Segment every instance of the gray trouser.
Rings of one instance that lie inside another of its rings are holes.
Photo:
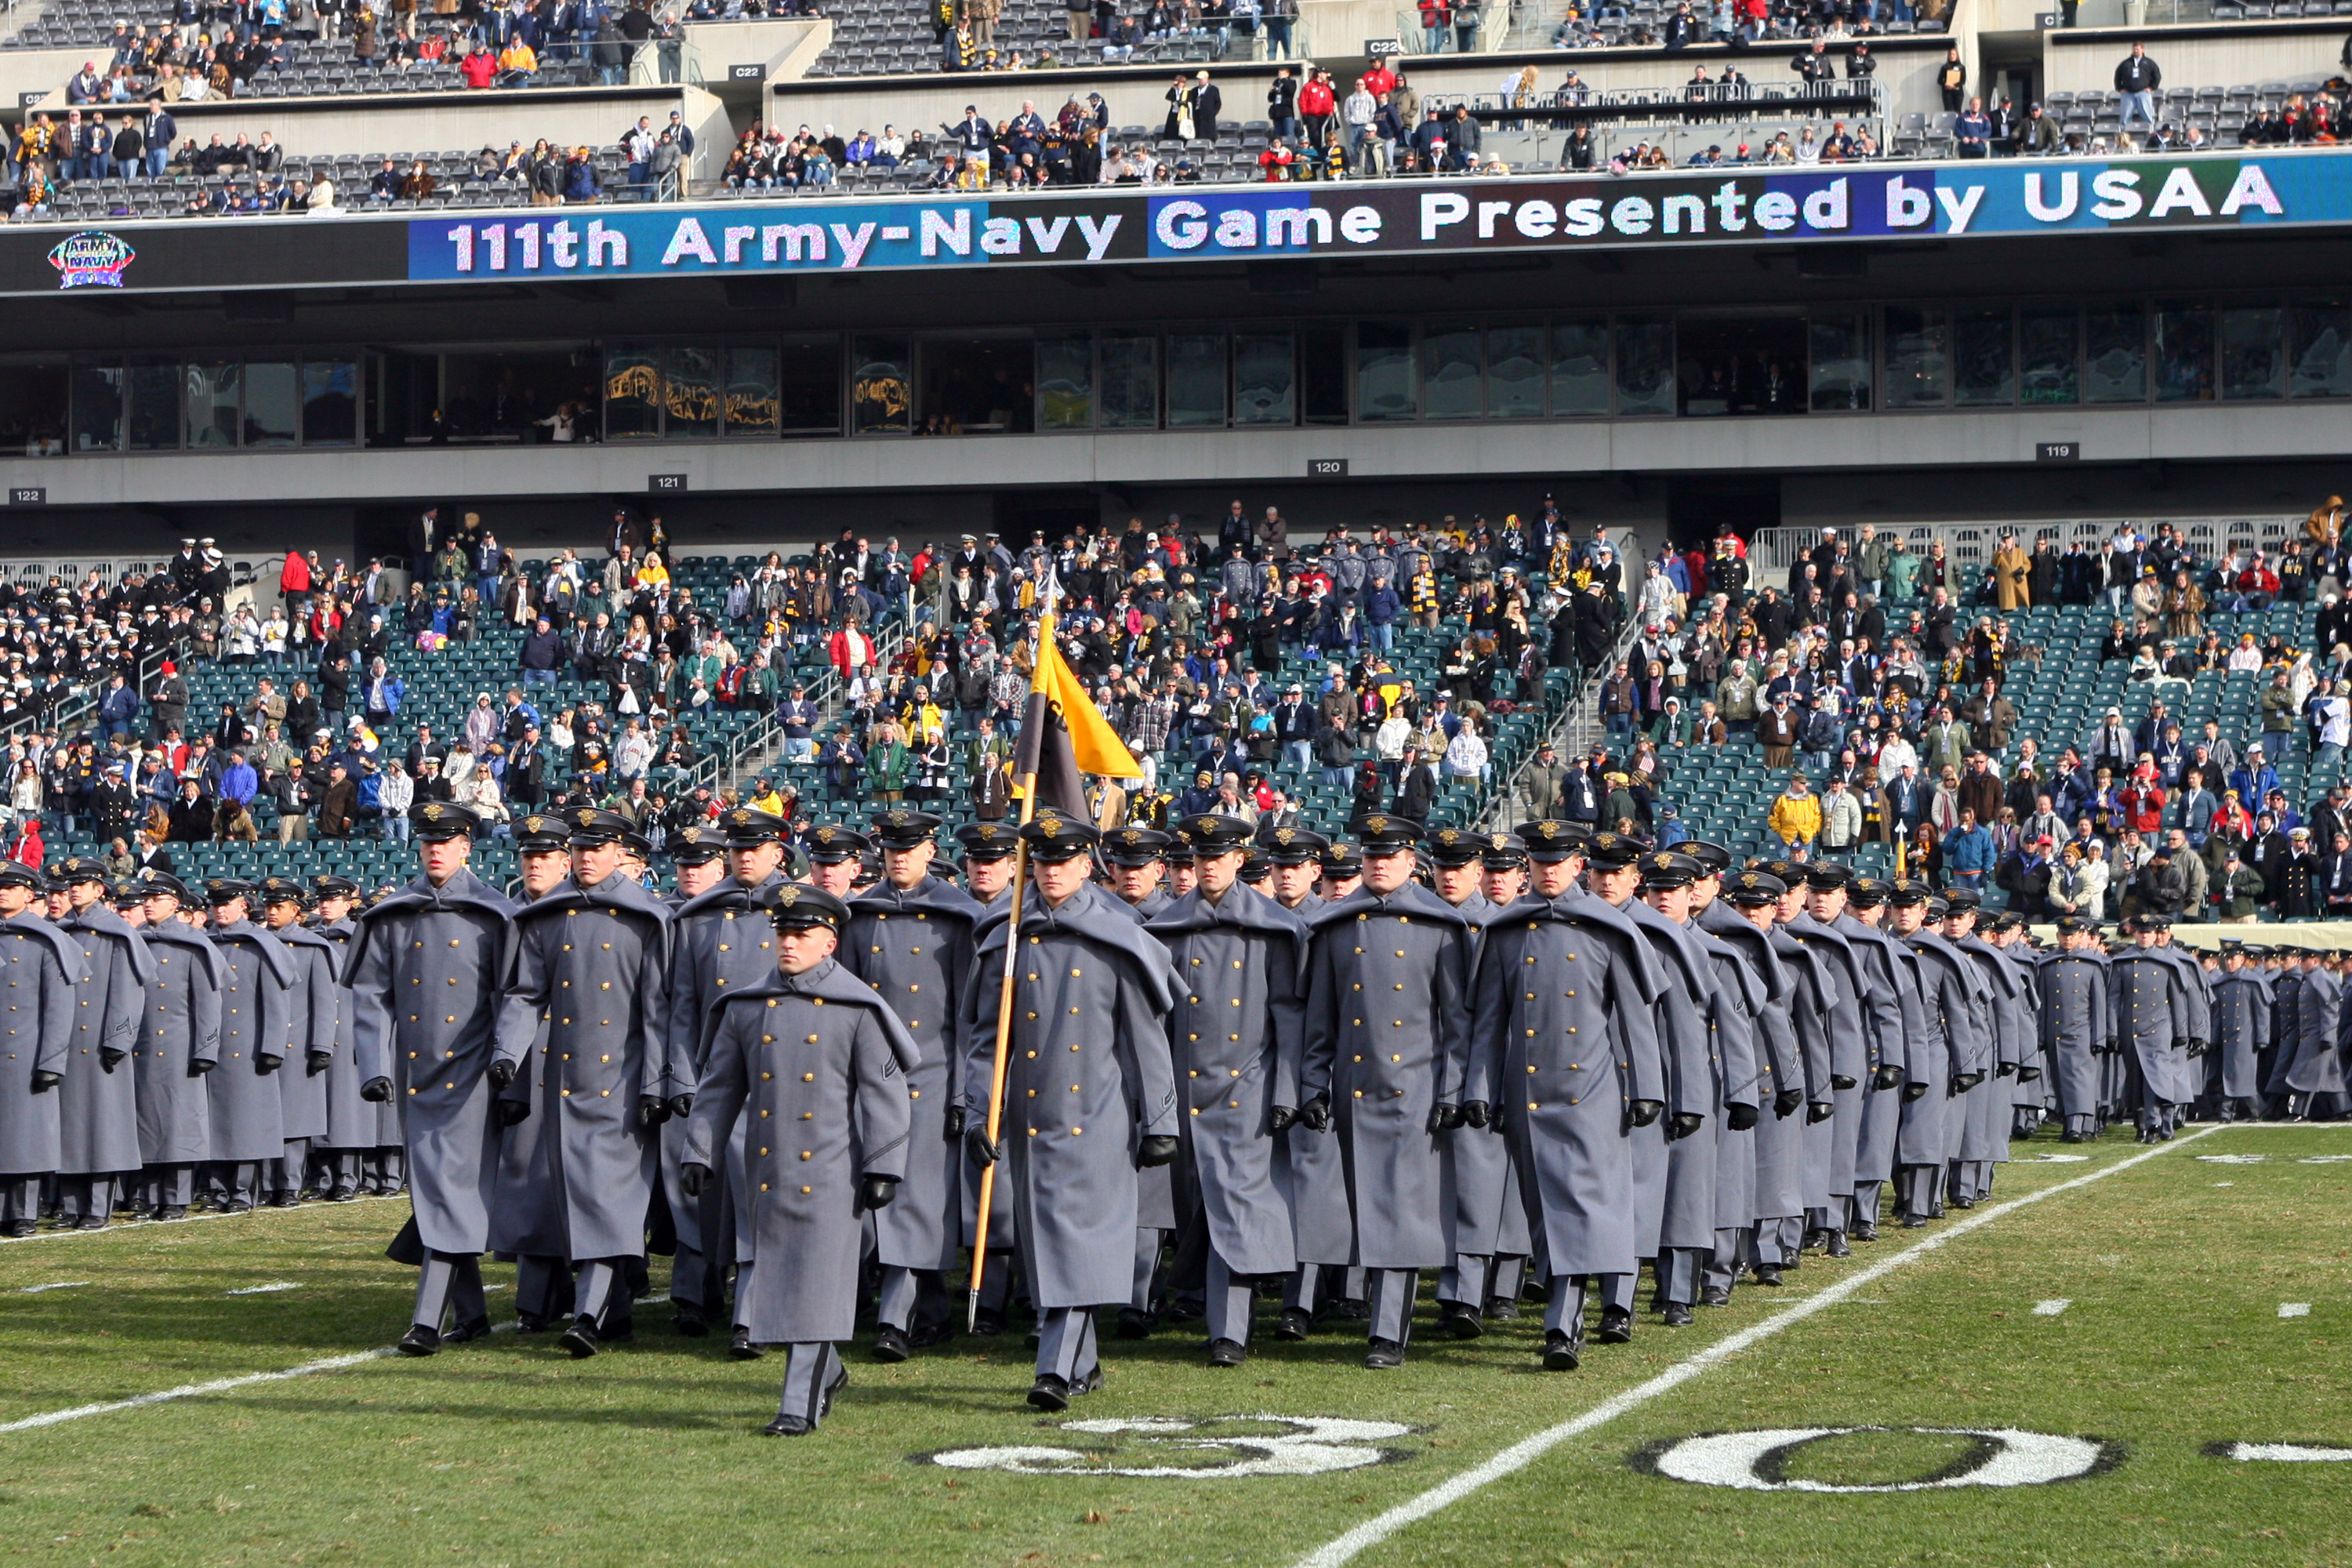
[[[575,1289],[564,1258],[551,1256],[525,1255],[518,1258],[516,1285],[518,1314],[545,1321],[570,1315]]]
[[[455,1323],[461,1325],[487,1317],[487,1306],[479,1268],[478,1255],[430,1252],[420,1274],[412,1321],[437,1330],[442,1327],[445,1312],[453,1312]]]
[[[1697,1300],[1702,1272],[1712,1258],[1712,1251],[1707,1249],[1673,1247],[1662,1248],[1657,1262],[1657,1297],[1660,1301],[1690,1306]]]
[[[835,1346],[829,1342],[793,1343],[789,1348],[778,1414],[803,1417],[813,1428],[819,1423],[824,1409],[825,1391],[843,1368]]]
[[[1703,1285],[1707,1288],[1719,1289],[1727,1292],[1734,1288],[1741,1273],[1754,1258],[1756,1230],[1753,1226],[1717,1229],[1716,1247],[1704,1269]]]
[[[284,1152],[269,1172],[266,1185],[271,1195],[298,1199],[303,1188],[307,1173],[310,1142],[309,1138],[291,1138],[284,1141]]]
[[[223,1204],[240,1203],[252,1207],[261,1197],[262,1163],[258,1162],[215,1162],[207,1167],[206,1185],[215,1200]]]
[[[1597,1277],[1601,1291],[1601,1303],[1603,1310],[1617,1310],[1631,1314],[1634,1307],[1638,1272],[1603,1274]]]
[[[44,1179],[40,1173],[0,1178],[0,1222],[36,1221],[39,1215],[40,1189]]]
[[[1857,1183],[1853,1201],[1853,1227],[1874,1227],[1879,1224],[1884,1183],[1876,1181]]]
[[[1137,1227],[1135,1234],[1135,1246],[1130,1308],[1147,1313],[1152,1312],[1156,1284],[1167,1233],[1153,1227]]]
[[[1047,1308],[1039,1316],[1039,1343],[1035,1365],[1037,1376],[1056,1376],[1075,1387],[1092,1375],[1098,1363],[1093,1310],[1083,1308]]]
[[[1369,1338],[1375,1341],[1385,1340],[1402,1344],[1409,1342],[1412,1311],[1418,1285],[1419,1270],[1408,1268],[1368,1268],[1365,1272],[1370,1315]]]
[[[69,1222],[79,1222],[93,1216],[103,1222],[111,1216],[115,1180],[110,1173],[62,1174],[58,1184],[61,1215]]]
[[[194,1199],[195,1166],[192,1163],[175,1163],[147,1165],[141,1177],[142,1202],[144,1205],[153,1208],[188,1206]]]
[[[594,1320],[601,1324],[610,1320],[616,1305],[626,1303],[625,1292],[615,1294],[614,1286],[620,1276],[620,1258],[602,1258],[582,1261],[577,1268],[574,1288],[575,1298],[574,1310],[577,1316]]]
[[[1564,1331],[1573,1340],[1581,1340],[1586,1281],[1584,1276],[1553,1275],[1545,1317],[1546,1331]]]
[[[1210,1340],[1227,1340],[1245,1346],[1249,1341],[1255,1294],[1250,1281],[1237,1280],[1213,1246],[1209,1250],[1205,1264],[1206,1282],[1205,1319]]]
[[[355,1194],[361,1185],[362,1152],[346,1149],[323,1151],[317,1155],[317,1168],[320,1180],[332,1194]]]
[[[1492,1255],[1457,1254],[1453,1263],[1439,1271],[1434,1293],[1439,1302],[1465,1305],[1475,1310],[1483,1307],[1488,1292],[1488,1282],[1495,1265]]]

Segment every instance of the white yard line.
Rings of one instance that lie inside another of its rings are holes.
[[[277,1281],[250,1287],[233,1289],[225,1293],[230,1296],[247,1296],[286,1291],[301,1289],[300,1282]]]
[[[1297,1568],[1338,1568],[1404,1529],[1528,1467],[1557,1447],[1658,1398],[1910,1263],[2015,1211],[2112,1176],[2221,1130],[2216,1126],[2203,1128],[2081,1175],[1979,1210],[1748,1328],[1705,1348],[1649,1380],[1569,1420],[1532,1435],[1475,1467],[1368,1521],[1300,1559]]]
[[[86,1287],[93,1282],[87,1280],[79,1281],[64,1281],[25,1287],[20,1289],[18,1293],[42,1293],[62,1289]]]
[[[212,1211],[174,1221],[116,1221],[95,1232],[74,1229],[45,1231],[23,1237],[0,1237],[0,1247],[75,1239],[85,1239],[166,1231],[183,1225],[228,1218],[252,1219],[349,1206],[329,1203],[307,1203],[292,1208],[257,1208],[236,1215]],[[364,1196],[352,1199],[351,1203],[394,1202],[406,1201],[408,1194],[404,1192],[388,1196]]]

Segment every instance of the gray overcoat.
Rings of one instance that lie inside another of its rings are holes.
[[[76,987],[75,1022],[65,1081],[58,1086],[60,1129],[59,1173],[71,1175],[136,1171],[141,1165],[136,1068],[128,1058],[135,1049],[154,967],[137,931],[101,901],[57,923],[78,941],[84,953],[84,973]],[[125,1053],[110,1068],[106,1064],[107,1052]]]
[[[293,991],[299,973],[293,955],[279,939],[248,920],[208,931],[224,962],[218,1067],[205,1079],[210,1096],[211,1159],[236,1163],[279,1160],[285,1153],[283,1092],[270,1076],[278,1071],[302,1071],[293,1017],[299,999]]]
[[[8,989],[20,998],[8,1005],[13,1016],[5,1026],[5,1061],[0,1064],[0,1175],[47,1174],[58,1169],[61,1139],[58,1089],[34,1093],[31,1081],[34,1072],[69,1073],[79,983],[86,966],[81,945],[73,938],[29,909],[1,922],[0,960]]]
[[[2053,1089],[2062,1116],[2094,1116],[2101,1107],[2102,1065],[2107,1041],[2115,1036],[2108,961],[2102,952],[2062,952],[2042,960],[2040,994],[2040,1038],[2053,1066]]]
[[[200,932],[175,921],[141,929],[139,933],[154,972],[143,1001],[136,1050],[140,1154],[142,1164],[194,1164],[210,1159],[209,1096],[202,1077],[190,1069],[194,1061],[217,1062],[224,964],[215,945]]]

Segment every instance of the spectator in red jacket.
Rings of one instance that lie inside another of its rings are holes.
[[[305,597],[311,592],[313,580],[310,563],[299,550],[289,549],[281,572],[280,587],[287,603],[289,617],[296,613],[298,601]]]

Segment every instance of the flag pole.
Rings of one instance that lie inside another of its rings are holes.
[[[1026,879],[1027,840],[1018,836],[999,999],[990,1092],[985,1119],[985,1135],[991,1147],[998,1150],[998,1159],[982,1167],[975,1211],[976,1217],[967,1310],[967,1332],[975,1325],[983,1280],[995,1178],[1003,1158],[1001,1137],[1002,1110],[1009,1056],[1009,1039],[1014,994],[1014,974]],[[1034,820],[1037,774],[1034,767],[1015,779],[1020,796],[1019,825],[1024,828]],[[1033,695],[1045,689],[1045,649],[1050,646],[1053,618],[1050,606],[1040,618],[1039,654],[1033,679]]]

